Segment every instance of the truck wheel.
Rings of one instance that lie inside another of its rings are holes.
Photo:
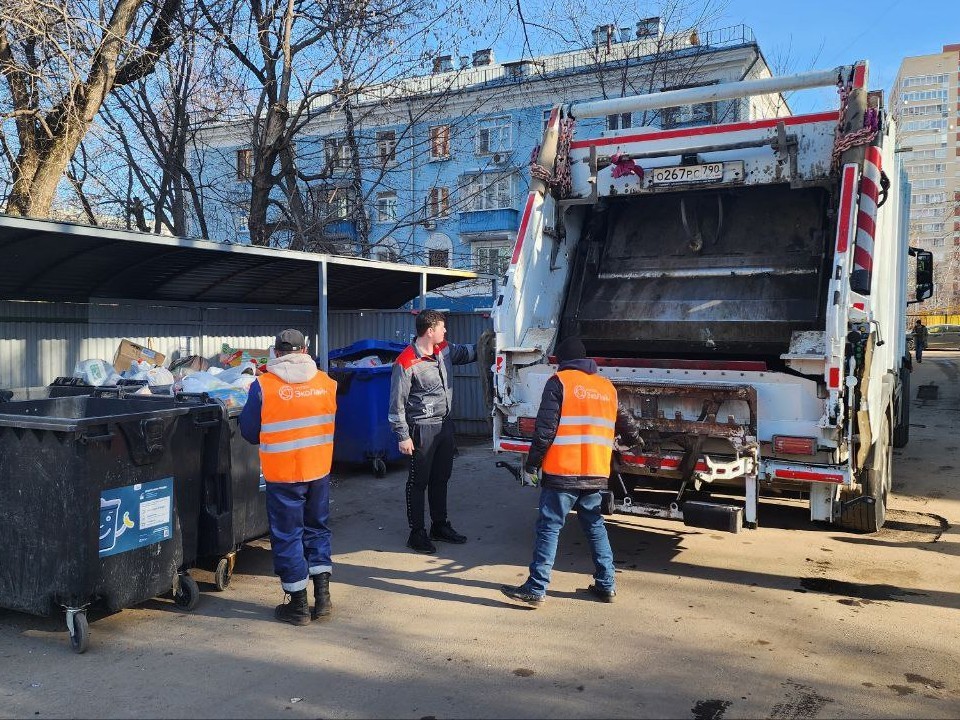
[[[900,448],[904,447],[908,444],[909,440],[910,405],[911,401],[910,392],[910,382],[911,372],[903,367],[900,372],[901,386],[901,402],[899,418],[893,433],[893,448]]]
[[[840,524],[847,529],[863,533],[875,533],[881,529],[885,521],[887,497],[891,485],[892,449],[890,441],[890,430],[889,419],[885,413],[871,461],[871,466],[864,469],[862,483],[863,488],[861,496],[873,497],[874,503],[858,503],[841,511]]]

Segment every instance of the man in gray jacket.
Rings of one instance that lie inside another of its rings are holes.
[[[476,361],[476,346],[448,344],[445,340],[446,329],[444,316],[436,310],[423,310],[416,318],[416,338],[398,357],[392,371],[388,419],[398,439],[400,452],[411,457],[409,474],[406,486],[406,504],[410,533],[407,545],[418,553],[434,553],[436,548],[430,539],[460,544],[465,543],[467,538],[453,529],[447,517],[447,484],[452,471],[454,448],[453,425],[451,416],[453,366]],[[432,525],[429,537],[425,528],[424,492],[428,495]]]

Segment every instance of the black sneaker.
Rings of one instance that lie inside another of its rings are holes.
[[[501,585],[500,589],[503,594],[512,599],[518,600],[527,604],[533,608],[537,608],[542,604],[544,597],[533,593],[522,586]]]
[[[600,587],[595,584],[592,584],[587,587],[586,591],[603,602],[613,603],[616,595],[616,590],[607,590]]]
[[[457,533],[448,521],[440,524],[433,524],[431,528],[430,539],[457,544],[463,544],[467,542],[467,536]]]
[[[428,554],[432,554],[436,552],[436,546],[430,541],[425,529],[417,529],[411,531],[407,544],[408,547],[419,553]]]

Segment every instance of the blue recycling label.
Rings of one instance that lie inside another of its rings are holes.
[[[99,556],[103,557],[133,550],[145,546],[169,540],[172,536],[173,522],[173,495],[174,477],[168,477],[146,483],[140,483],[130,486],[104,490],[100,497]]]

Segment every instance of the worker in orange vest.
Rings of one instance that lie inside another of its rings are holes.
[[[535,546],[527,580],[520,586],[503,585],[500,590],[509,597],[537,607],[543,603],[555,559],[559,534],[570,511],[576,508],[579,521],[589,543],[595,567],[594,581],[586,591],[604,602],[612,602],[616,594],[612,552],[601,512],[601,491],[607,488],[616,436],[624,446],[637,446],[641,443],[635,421],[618,406],[616,389],[608,379],[597,374],[597,362],[586,357],[584,343],[572,336],[559,343],[554,351],[559,371],[546,382],[537,416],[532,444],[524,466],[529,482],[541,487]]]
[[[266,502],[275,572],[280,578],[282,589],[290,596],[286,603],[276,606],[275,615],[278,620],[296,625],[308,625],[310,620],[328,616],[332,610],[329,586],[331,571],[331,531],[329,527],[329,482],[333,453],[334,424],[336,409],[336,382],[317,368],[316,362],[307,352],[306,338],[299,330],[287,329],[277,335],[274,347],[276,357],[267,362],[267,371],[250,386],[248,400],[239,418],[241,434],[251,443],[258,444],[262,471],[266,484]],[[308,603],[307,584],[312,577],[316,603],[311,611]]]

